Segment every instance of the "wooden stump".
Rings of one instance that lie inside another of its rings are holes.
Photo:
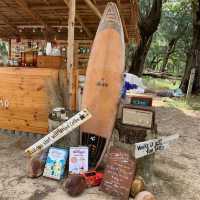
[[[157,128],[156,124],[154,124],[153,129],[148,129],[137,127],[121,124],[121,122],[117,121],[116,125],[116,129],[113,134],[112,145],[128,150],[133,154],[131,155],[135,156],[135,151],[134,153],[135,148],[134,144],[136,143],[143,142],[147,140],[154,139],[157,137]],[[146,183],[150,182],[152,179],[153,174],[154,158],[154,154],[141,158],[136,160],[137,166],[137,175],[143,177]]]

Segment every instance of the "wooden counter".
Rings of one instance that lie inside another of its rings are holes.
[[[36,133],[44,133],[44,134],[48,132],[48,114],[52,107],[59,106],[63,104],[62,99],[59,95],[59,70],[57,69],[40,68],[2,67],[0,70],[0,129],[1,128],[12,130],[24,131]]]

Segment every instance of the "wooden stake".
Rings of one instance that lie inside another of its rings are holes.
[[[80,24],[82,26],[89,38],[93,38],[93,34],[86,26],[79,14],[78,15],[77,11],[75,17]],[[64,0],[64,2],[67,6],[69,9],[69,1],[68,0]]]
[[[188,100],[191,95],[193,85],[195,76],[195,70],[196,72],[195,68],[192,68],[189,81],[188,86],[186,98]]]
[[[68,28],[68,41],[67,58],[67,100],[66,98],[67,106],[70,110],[71,109],[72,101],[72,94],[73,80],[73,76],[74,58],[74,38],[75,20],[76,2],[76,0],[69,0],[69,11]]]

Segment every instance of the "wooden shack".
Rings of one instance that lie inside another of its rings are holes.
[[[74,111],[78,109],[80,103],[79,99],[81,95],[80,77],[85,75],[88,60],[93,40],[104,9],[108,1],[104,0],[47,0],[43,1],[39,0],[9,0],[5,1],[0,1],[0,38],[9,43],[9,59],[15,61],[20,60],[18,67],[5,66],[0,69],[0,128],[46,134],[48,131],[48,113],[53,107],[60,106],[65,106]],[[126,42],[130,41],[135,33],[134,26],[131,22],[130,17],[134,18],[133,10],[135,1],[126,0],[116,1],[122,19]],[[41,55],[34,56],[34,63],[25,64],[26,60],[32,61],[30,57],[31,53],[25,55],[26,48],[39,48],[48,41],[57,41],[60,45],[62,52],[61,56],[50,57]]]

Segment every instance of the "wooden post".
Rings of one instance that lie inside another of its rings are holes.
[[[75,20],[76,2],[76,0],[69,0],[69,11],[68,28],[68,41],[67,58],[67,98],[66,100],[67,106],[70,110],[71,109],[72,99],[72,92],[73,80],[73,76],[74,58],[74,36]]]
[[[187,101],[191,95],[193,85],[195,76],[195,70],[196,72],[195,68],[192,68],[191,71],[190,77],[188,85],[187,93],[186,98]]]
[[[9,48],[8,46],[9,50],[8,55],[8,59],[11,60],[11,50],[12,48],[11,43],[11,39],[9,38],[8,42]]]

